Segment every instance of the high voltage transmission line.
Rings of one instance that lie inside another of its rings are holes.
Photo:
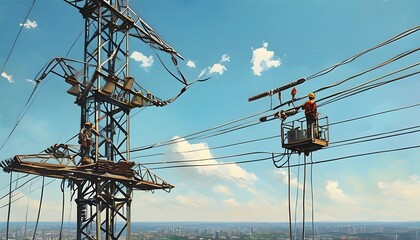
[[[275,153],[270,153],[260,153],[258,154],[263,154],[270,155],[269,157],[260,158],[241,161],[229,162],[220,162],[204,164],[192,164],[172,165],[160,167],[155,167],[149,168],[152,170],[166,169],[179,168],[198,167],[219,166],[235,164],[253,163],[258,162],[272,160],[274,161],[274,158],[282,156],[283,154],[276,154],[272,156]],[[420,147],[416,145],[411,147],[405,147],[393,149],[383,150],[372,152],[352,155],[339,158],[335,158],[331,160],[326,160],[313,163],[321,163],[344,159],[376,154],[406,150],[414,149]],[[152,163],[147,163],[144,165],[167,164],[179,163],[190,162],[197,162],[213,160],[217,160],[232,157],[237,157],[241,154],[238,154],[238,156],[227,156],[217,157],[198,159],[191,159],[187,160],[173,161]],[[364,142],[369,142],[378,140],[382,140],[387,138],[401,136],[420,132],[420,130],[416,130],[414,131],[406,132],[387,136],[378,138],[368,139],[358,142],[351,142],[335,146],[333,147],[340,147],[353,144]],[[358,139],[369,138],[372,136],[370,135],[366,135],[368,136],[358,137]],[[244,153],[243,156],[253,155],[257,153]],[[376,134],[377,135],[382,135],[391,133],[392,131],[386,133]],[[342,142],[347,141],[352,141],[355,139],[350,139],[346,140],[341,140]],[[289,154],[284,154],[285,155],[291,155]],[[296,167],[294,165],[291,167]],[[302,165],[295,165],[298,166]]]
[[[141,151],[169,145],[181,141],[187,141],[197,139],[204,139],[210,137],[221,135],[246,128],[254,126],[259,124],[258,121],[251,121],[235,126],[219,130],[217,133],[208,133],[210,132],[247,119],[259,116],[270,111],[270,109],[262,112],[252,115],[207,129],[181,137],[179,137],[169,140],[136,148],[132,148],[132,152]],[[371,83],[418,66],[420,63],[416,63],[367,81],[354,87],[338,92],[329,95],[318,100],[320,102],[319,107],[321,107],[339,100],[353,96],[372,89],[414,76],[420,73],[420,71],[417,71],[396,77],[392,79],[373,84]],[[420,50],[420,48],[397,55],[396,57],[395,57],[375,67],[352,76],[342,81],[326,86],[314,91],[317,92],[325,90],[336,86],[381,66],[381,67],[394,61]],[[284,103],[274,108],[275,109],[286,104]],[[304,99],[302,97],[295,100]]]

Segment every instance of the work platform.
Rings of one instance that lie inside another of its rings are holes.
[[[306,154],[320,149],[328,146],[329,141],[328,120],[328,116],[317,119],[316,123],[309,130],[305,119],[301,119],[295,120],[290,122],[282,123],[281,132],[281,139],[282,147],[286,149],[300,153],[303,152]]]
[[[54,178],[61,179],[66,179],[74,181],[83,181],[87,180],[93,182],[110,180],[119,182],[136,190],[143,190],[143,191],[160,189],[169,191],[175,187],[153,174],[146,168],[139,164],[132,162],[124,161],[114,162],[100,159],[95,162],[87,164],[77,165],[74,160],[77,155],[70,155],[66,154],[58,155],[57,151],[52,153],[45,153],[30,155],[17,155],[10,159],[2,161],[0,164],[5,172],[18,172]]]

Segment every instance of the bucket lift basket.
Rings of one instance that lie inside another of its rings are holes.
[[[328,120],[328,116],[318,116],[318,119],[312,127],[312,131],[307,129],[307,123],[305,118],[294,120],[290,122],[282,122],[281,129],[281,139],[282,147],[290,150],[296,152],[308,154],[313,151],[315,151],[328,146],[329,139]]]

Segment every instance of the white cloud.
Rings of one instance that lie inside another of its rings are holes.
[[[190,191],[188,194],[180,195],[178,195],[175,197],[178,202],[179,203],[184,206],[190,208],[201,208],[214,204],[214,200],[204,195],[198,193],[194,191]]]
[[[218,192],[216,193],[221,193],[227,196],[231,196],[232,194],[232,193],[228,187],[220,185],[216,185],[218,186],[213,187],[213,191]]]
[[[21,23],[18,25],[22,26],[27,29],[36,28],[37,26],[37,25],[36,21],[31,21],[28,19],[24,22],[26,23]]]
[[[31,79],[26,79],[27,82],[32,84],[35,85],[36,83],[37,82]]]
[[[190,60],[188,60],[186,65],[189,67],[194,68],[196,67],[195,62],[194,62]]]
[[[269,51],[267,50],[268,44],[267,42],[263,42],[263,47],[259,48],[253,50],[253,54],[251,62],[253,66],[251,68],[253,71],[254,75],[261,76],[262,71],[268,70],[269,69],[273,67],[279,67],[281,63],[280,58],[274,59],[274,53],[273,51]]]
[[[235,199],[231,198],[229,199],[227,199],[223,201],[223,205],[230,207],[239,207],[240,205]]]
[[[130,58],[134,59],[134,61],[141,62],[141,67],[146,69],[152,66],[154,62],[153,56],[152,55],[148,57],[137,51],[133,51],[133,52],[130,56]]]
[[[223,74],[226,69],[227,71],[226,67],[218,63],[214,64],[210,69],[209,67],[209,74],[216,73],[220,74],[221,75]]]
[[[203,69],[200,73],[198,77],[198,79],[202,78],[207,72],[207,68]]]
[[[1,75],[3,77],[10,83],[13,83],[14,82],[12,76],[13,75],[9,75],[5,72],[2,72]]]
[[[346,221],[376,221],[379,219],[382,221],[415,221],[418,217],[418,212],[412,210],[418,208],[418,199],[420,199],[420,175],[412,175],[394,179],[378,180],[373,184],[366,182],[363,186],[351,184],[351,193],[343,190],[337,181],[326,181],[324,196],[327,198],[323,200],[319,199],[315,204],[319,212],[316,217],[325,221],[336,221],[342,219],[346,219]],[[384,178],[389,178],[384,171]]]
[[[220,75],[222,75],[227,69],[223,63],[226,62],[230,62],[230,56],[226,55],[228,54],[223,54],[220,61],[217,63],[213,64],[213,66],[207,68],[201,71],[201,72],[198,78],[200,78],[206,74],[208,73],[209,74],[217,73]]]
[[[287,185],[288,183],[288,172],[282,169],[279,169],[279,170],[275,172],[278,173],[281,177],[283,183]],[[291,186],[296,187],[298,186],[301,189],[303,189],[303,185],[297,181],[299,180],[293,175],[295,174],[291,173],[291,182],[290,180]]]
[[[223,54],[221,59],[220,63],[228,61],[226,62],[230,62],[230,56],[226,55],[228,54]]]
[[[406,202],[411,202],[413,203],[420,199],[420,191],[417,190],[420,189],[420,176],[416,175],[413,175],[408,178],[410,179],[404,180],[398,179],[394,181],[389,183],[382,181],[377,182],[377,185],[383,195],[389,200],[401,201],[401,203]],[[406,206],[408,205],[402,204]]]
[[[177,160],[190,161],[183,164],[194,165],[211,165],[209,166],[196,166],[192,167],[197,174],[203,175],[207,177],[213,177],[233,183],[240,187],[248,187],[253,185],[257,180],[256,174],[248,172],[236,164],[228,165],[220,166],[222,165],[216,165],[212,166],[212,164],[219,164],[213,157],[206,143],[190,144],[182,138],[174,144],[168,149],[173,153],[165,156],[166,159]],[[199,162],[193,160],[200,160]],[[174,137],[175,139],[180,137]]]
[[[353,199],[349,196],[344,193],[342,189],[339,188],[339,185],[337,181],[332,181],[330,180],[326,182],[326,194],[328,198],[335,202],[344,203],[354,203],[355,201],[355,199]]]

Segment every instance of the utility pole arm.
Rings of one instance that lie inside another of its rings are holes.
[[[248,100],[249,102],[263,98],[269,96],[271,96],[277,93],[290,88],[298,85],[306,81],[306,79],[304,78],[302,78],[298,80],[290,83],[288,84],[275,89],[258,94],[249,98]]]

